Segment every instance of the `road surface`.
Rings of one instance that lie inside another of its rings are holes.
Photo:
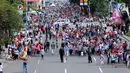
[[[29,59],[28,60],[28,73],[130,73],[130,70],[126,68],[127,67],[123,64],[119,64],[118,63],[117,68],[115,68],[110,65],[104,64],[106,65],[100,65],[100,58],[97,56],[93,56],[93,63],[89,64],[87,61],[87,55],[86,57],[72,56],[69,57],[66,63],[62,63],[61,64],[60,59],[58,54],[52,55],[50,54],[52,53],[48,53],[45,55],[45,59],[43,60],[39,57],[32,57]],[[16,61],[10,64],[4,68],[4,73],[22,73],[22,61],[18,60],[19,61]],[[57,50],[54,51],[57,52]]]

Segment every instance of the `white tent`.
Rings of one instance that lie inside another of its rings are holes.
[[[35,11],[29,11],[28,13],[37,15],[37,12]]]
[[[51,6],[55,6],[55,4],[51,4]]]

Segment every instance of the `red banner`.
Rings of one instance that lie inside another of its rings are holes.
[[[83,3],[84,0],[80,0],[80,3]]]
[[[29,2],[39,2],[41,0],[24,0],[22,1]]]

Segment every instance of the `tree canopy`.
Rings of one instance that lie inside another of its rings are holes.
[[[0,32],[1,30],[0,35],[0,44],[3,44],[8,43],[12,40],[11,39],[14,35],[13,36],[14,32],[18,31],[18,29],[19,29],[22,27],[21,22],[21,17],[18,12],[16,7],[15,7],[8,2],[9,1],[4,0],[0,0]]]
[[[90,10],[93,15],[103,16],[107,16],[109,13],[108,8],[109,10],[109,3],[107,1],[109,0],[88,0],[88,4],[90,5]],[[79,5],[80,1],[81,0],[70,0],[70,3],[75,3]],[[83,6],[85,7],[87,6]],[[85,9],[86,8],[84,8],[84,9]]]
[[[89,0],[91,13],[95,15],[102,16],[107,16],[109,13],[109,4],[107,0]]]

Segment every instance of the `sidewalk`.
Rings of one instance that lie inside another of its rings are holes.
[[[13,62],[12,60],[6,60],[8,52],[8,50],[9,49],[5,48],[5,52],[1,52],[0,61],[3,65],[4,67],[4,68],[9,65],[9,64]]]
[[[119,36],[122,40],[124,43],[126,41],[128,45],[127,48],[130,49],[130,37],[129,37],[125,35],[119,35]]]
[[[4,68],[6,67],[14,61],[9,61],[4,59],[0,59],[0,62],[3,64]]]

